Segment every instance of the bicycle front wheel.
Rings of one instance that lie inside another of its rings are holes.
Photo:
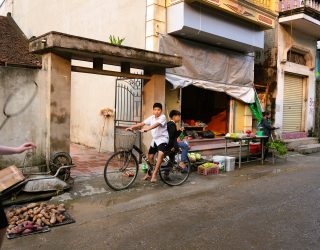
[[[104,170],[104,177],[106,182],[108,186],[114,190],[119,191],[128,188],[135,180],[137,176],[138,172],[138,162],[136,158],[131,151],[121,151],[112,155],[106,163]]]
[[[185,169],[181,169],[183,168],[179,167],[179,163],[181,162],[181,153],[177,153],[173,161],[170,160],[166,165],[162,165],[159,172],[160,177],[163,182],[170,186],[177,186],[183,184],[188,178],[190,174],[190,171],[191,165],[189,161],[185,163],[187,168]]]

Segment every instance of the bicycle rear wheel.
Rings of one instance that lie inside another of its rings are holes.
[[[175,157],[174,161],[168,161],[167,165],[166,166],[162,165],[159,172],[160,177],[163,182],[170,186],[177,186],[183,184],[188,178],[190,174],[190,171],[191,165],[189,161],[185,163],[188,169],[184,170],[180,167],[179,168],[179,164],[181,161],[181,153],[177,153]]]
[[[138,166],[139,168],[138,162],[136,158],[131,151],[121,151],[114,154],[110,157],[106,163],[104,170],[104,177],[106,182],[108,186],[114,190],[119,191],[128,188],[135,180],[137,176],[138,172]]]

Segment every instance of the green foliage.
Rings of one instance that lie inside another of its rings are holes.
[[[267,145],[268,148],[271,149],[276,150],[279,154],[279,155],[283,156],[281,155],[286,155],[288,151],[286,146],[284,142],[280,140],[274,140],[276,141],[269,142]]]
[[[122,45],[123,41],[124,43],[125,38],[123,38],[115,37],[114,35],[110,35],[109,37],[109,41],[111,44],[119,46]]]

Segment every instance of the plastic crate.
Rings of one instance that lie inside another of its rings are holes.
[[[205,176],[210,175],[218,175],[219,173],[219,169],[218,167],[208,168],[204,168],[200,166],[198,168],[198,174],[205,175]]]

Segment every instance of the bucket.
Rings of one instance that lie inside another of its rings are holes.
[[[213,162],[218,164],[224,168],[225,170],[225,156],[213,156],[212,160]]]
[[[263,131],[257,131],[256,135],[259,136],[263,136],[263,134],[264,136]]]
[[[235,167],[235,157],[226,156],[225,159],[225,170],[226,172],[233,171],[234,171]]]

